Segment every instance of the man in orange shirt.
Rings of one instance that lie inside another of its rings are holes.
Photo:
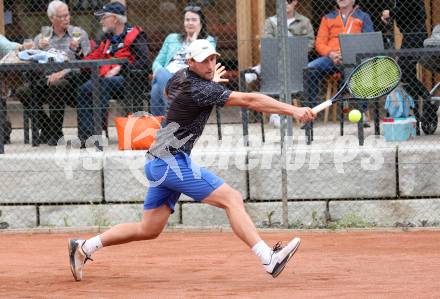
[[[311,61],[308,65],[308,70],[305,75],[304,98],[304,106],[315,106],[317,103],[317,97],[319,93],[319,86],[322,79],[331,74],[337,72],[342,63],[338,34],[349,34],[374,31],[373,24],[369,15],[357,6],[355,6],[355,0],[336,0],[339,8],[334,10],[324,16],[321,21],[316,40],[316,50],[321,57]],[[366,111],[366,104],[363,108]]]

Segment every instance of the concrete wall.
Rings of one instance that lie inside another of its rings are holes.
[[[438,196],[440,192],[440,145],[436,144],[421,144],[423,145],[411,146],[399,145],[399,191],[402,196],[409,196],[413,197],[418,196]]]
[[[352,148],[332,150],[324,149],[304,148],[288,151],[285,164],[281,162],[281,157],[279,153],[274,154],[273,150],[249,150],[249,161],[250,197],[258,200],[281,199],[281,165],[285,165],[287,173],[288,199],[318,199],[371,198],[396,197],[396,173],[395,164],[396,148],[385,148],[381,149],[364,147],[366,148]]]
[[[412,146],[398,145],[384,148],[367,147],[335,150],[312,147],[301,147],[288,151],[283,164],[278,148],[239,148],[195,150],[192,156],[193,160],[210,169],[239,191],[247,201],[245,206],[253,221],[260,227],[276,227],[282,223],[281,165],[287,170],[289,224],[293,227],[323,227],[329,219],[341,223],[351,221],[358,225],[396,226],[400,224],[423,225],[440,225],[440,186],[437,182],[439,175],[440,148],[436,146]],[[142,203],[149,186],[144,176],[145,153],[140,151],[89,153],[81,152],[48,154],[0,155],[0,223],[11,228],[28,228],[38,226],[107,226],[129,221],[139,221],[142,216]],[[197,203],[183,195],[168,225],[207,226],[228,226],[228,220],[223,210]]]
[[[89,154],[80,152],[67,155],[54,153],[37,154],[5,155],[0,155],[0,204],[5,203],[47,203],[70,202],[102,202],[102,180],[101,176],[103,153],[93,153]]]

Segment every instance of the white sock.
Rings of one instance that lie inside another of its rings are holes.
[[[94,252],[103,247],[99,236],[95,236],[95,237],[89,239],[85,241],[84,245],[82,247],[87,256],[91,256]]]
[[[272,251],[270,247],[262,240],[259,241],[259,242],[255,244],[252,248],[252,251],[259,257],[262,264],[267,264],[270,262],[271,258],[271,253]]]

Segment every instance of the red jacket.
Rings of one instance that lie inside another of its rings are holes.
[[[369,15],[356,7],[348,17],[345,24],[339,11],[340,10],[335,10],[324,16],[321,21],[316,40],[316,51],[322,56],[328,56],[331,51],[339,52],[340,48],[338,36],[340,34],[345,34],[366,32],[370,32],[374,31],[373,24]]]
[[[130,47],[138,36],[142,29],[138,27],[129,27],[126,34],[124,38],[123,45],[113,53],[110,53],[109,48],[111,44],[111,40],[108,38],[100,43],[99,47],[92,52],[83,59],[85,60],[108,59],[115,58],[127,58],[132,65],[135,61],[135,57],[131,51]],[[111,65],[105,65],[101,66],[99,71],[99,75],[103,77],[112,69],[118,65],[116,63]]]

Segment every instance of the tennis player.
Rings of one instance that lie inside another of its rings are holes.
[[[99,248],[136,241],[155,239],[160,235],[167,223],[181,194],[185,194],[200,202],[224,209],[234,233],[249,246],[260,260],[266,271],[274,277],[278,276],[300,245],[300,238],[294,238],[284,247],[278,242],[272,249],[261,239],[253,223],[245,210],[241,194],[211,172],[195,164],[189,157],[193,146],[202,133],[214,105],[243,107],[262,112],[283,114],[291,116],[300,121],[305,122],[313,120],[315,115],[310,108],[302,108],[283,103],[265,95],[256,93],[246,93],[231,91],[220,83],[226,81],[221,77],[225,71],[216,64],[218,54],[212,45],[206,40],[196,40],[188,48],[188,67],[176,73],[168,82],[166,92],[171,103],[163,127],[159,130],[154,143],[147,154],[148,161],[145,166],[145,172],[149,182],[149,188],[144,203],[143,219],[138,223],[119,224],[99,235],[86,240],[69,239],[68,246],[71,270],[76,281],[82,280],[84,264]]]

